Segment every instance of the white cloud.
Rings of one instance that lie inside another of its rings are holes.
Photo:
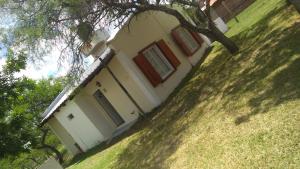
[[[60,55],[61,54],[59,49],[55,49],[55,47],[53,47],[53,49],[51,53],[42,57],[43,61],[35,59],[35,60],[34,64],[32,61],[28,61],[25,70],[22,70],[14,75],[17,77],[25,76],[32,79],[37,80],[44,78],[47,78],[51,76],[54,77],[58,77],[65,76],[70,68],[71,67],[71,63],[66,60],[71,59],[67,56],[64,61],[63,59],[60,64],[58,63]],[[6,57],[0,51],[0,71],[2,70],[6,60]],[[90,57],[83,59],[85,60],[85,64],[90,65],[93,61],[92,57]]]
[[[35,63],[28,61],[27,65],[25,70],[22,70],[18,73],[16,73],[16,77],[26,76],[26,77],[37,80],[39,79],[46,78],[51,77],[49,76],[57,77],[66,75],[68,70],[70,66],[67,62],[62,64],[59,68],[58,60],[60,55],[60,51],[56,50],[53,50],[53,52],[43,57],[43,61],[38,61]],[[6,57],[2,54],[0,57],[0,72],[3,68],[3,64],[4,65],[6,61]]]
[[[58,62],[58,60],[60,55],[60,51],[56,50],[53,50],[53,52],[43,57],[43,61],[38,61],[34,63],[30,62],[27,63],[26,69],[17,74],[17,76],[21,76],[23,75],[32,79],[36,79],[35,80],[49,77],[50,76],[57,77],[66,75],[70,65],[66,63],[61,64],[60,68]]]
[[[0,57],[0,71],[1,71],[4,64],[5,64],[5,60],[7,60],[3,57]]]
[[[50,76],[56,77],[65,76],[67,73],[71,65],[67,62],[69,61],[63,61],[63,63],[59,64],[58,63],[59,58],[60,54],[60,49],[57,48],[56,50],[52,50],[52,52],[47,55],[42,57],[44,61],[38,61],[34,63],[28,61],[27,66],[26,64],[26,69],[16,74],[17,77],[24,76],[28,77],[32,79],[39,80],[37,79],[47,78]],[[9,14],[7,14],[5,18],[6,19],[0,19],[0,28],[8,29],[12,28],[15,24],[15,17]],[[1,71],[6,59],[4,55],[6,54],[6,48],[0,43],[0,71]],[[94,61],[90,57],[85,59],[86,63],[86,64],[90,64]],[[46,48],[49,44],[45,42],[41,44],[41,48]],[[6,14],[0,11],[1,16]],[[66,57],[66,60],[67,60],[71,58]],[[63,44],[59,45],[63,47]]]
[[[49,54],[43,57],[43,61],[32,63],[33,62],[28,62],[26,66],[26,69],[17,74],[16,76],[25,76],[36,80],[44,78],[47,78],[51,76],[54,77],[58,77],[65,76],[68,72],[71,66],[71,63],[67,60],[71,58],[66,57],[64,61],[63,59],[59,65],[58,61],[61,53],[58,49],[54,51]],[[84,64],[89,65],[94,61],[91,56],[84,59]],[[1,65],[1,61],[0,59],[0,63]]]

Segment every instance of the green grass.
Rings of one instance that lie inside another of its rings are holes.
[[[97,148],[86,154],[78,157],[68,169],[94,169],[105,168],[118,169],[171,168],[182,169],[201,168],[205,169],[210,168],[300,168],[300,17],[293,8],[285,5],[284,0],[257,0],[254,4],[244,11],[238,16],[241,22],[237,24],[232,20],[229,24],[231,28],[227,35],[234,39],[240,47],[240,52],[232,57],[222,46],[217,45],[202,64],[194,69],[181,85],[163,105],[151,114],[147,120],[140,121],[137,125],[111,146],[100,152],[101,148]]]

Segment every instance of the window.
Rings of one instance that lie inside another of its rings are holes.
[[[182,27],[178,27],[172,30],[172,35],[175,41],[180,47],[187,56],[190,56],[194,54],[200,47],[203,41],[201,37],[197,34],[199,33],[191,32]]]
[[[181,27],[179,27],[179,28],[175,30],[180,39],[181,39],[191,53],[193,53],[199,48],[199,44],[197,42],[189,32],[185,29]]]
[[[74,117],[74,115],[72,114],[70,114],[67,116],[69,120],[72,120]]]
[[[154,43],[139,52],[137,56],[133,59],[136,64],[154,87],[166,80],[176,69],[180,64],[180,62],[169,47],[168,46],[163,40]]]
[[[150,63],[160,76],[163,80],[164,79],[170,75],[174,70],[174,69],[167,59],[165,57],[161,51],[157,46],[156,44],[153,44],[144,51],[142,52],[145,57],[149,63]]]

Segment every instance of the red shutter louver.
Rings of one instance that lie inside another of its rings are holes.
[[[176,30],[177,30],[176,28],[172,30],[171,34],[175,41],[183,52],[185,54],[188,56],[192,56],[192,54],[188,47],[186,45],[179,36]]]
[[[160,76],[153,67],[147,60],[144,56],[144,55],[140,53],[134,58],[133,59],[136,64],[147,78],[154,87],[156,87],[160,82],[161,84],[162,80]]]
[[[174,68],[177,68],[180,64],[180,62],[172,51],[165,42],[164,40],[159,40],[157,43],[158,46],[168,60]]]
[[[203,42],[204,42],[201,36],[196,32],[194,32],[190,31],[191,34],[200,46],[200,48]]]

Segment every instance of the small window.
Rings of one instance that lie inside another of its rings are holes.
[[[161,83],[162,83],[175,71],[180,64],[180,62],[175,55],[171,49],[163,39],[160,40],[149,45],[149,46],[142,50],[138,52],[138,55],[133,58],[134,61],[139,68],[152,85],[154,87],[155,87]]]
[[[189,32],[185,29],[181,27],[180,27],[175,31],[179,34],[178,35],[186,45],[190,51],[192,53],[193,53],[199,48],[199,44],[197,42]]]
[[[142,52],[145,57],[149,63],[150,63],[160,76],[162,79],[166,79],[175,69],[173,67],[166,58],[162,52],[158,47],[156,44],[154,44],[152,45]]]
[[[187,56],[192,56],[200,47],[202,43],[202,40],[200,36],[196,33],[191,32],[182,27],[178,27],[172,30],[172,35],[176,42],[183,51]]]
[[[72,114],[70,114],[67,116],[69,120],[72,120],[74,117],[74,115]]]

